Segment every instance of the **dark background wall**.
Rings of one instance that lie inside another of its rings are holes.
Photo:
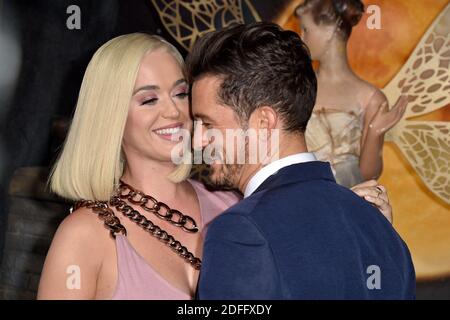
[[[14,21],[18,28],[19,39],[22,52],[22,62],[19,78],[13,98],[8,106],[1,106],[8,111],[3,120],[1,131],[4,140],[7,144],[8,156],[13,167],[44,165],[48,165],[54,157],[54,147],[51,134],[52,120],[59,117],[70,117],[74,107],[85,68],[95,50],[106,41],[118,35],[133,32],[144,32],[161,35],[172,42],[185,56],[186,50],[173,40],[162,24],[151,0],[133,0],[129,1],[109,0],[98,1],[80,0],[37,1],[25,0],[0,0],[0,16],[3,20],[8,13],[5,8],[16,15]],[[69,30],[66,26],[66,21],[69,16],[65,10],[71,5],[78,5],[81,10],[81,30]],[[275,13],[274,8],[282,7],[283,1],[255,1],[257,11],[263,19],[269,19]]]
[[[118,35],[134,32],[143,32],[160,35],[172,42],[184,56],[188,52],[173,39],[165,28],[151,0],[51,0],[0,0],[0,31],[16,39],[20,53],[17,79],[5,87],[0,88],[0,178],[0,299],[25,299],[34,298],[42,265],[52,237],[59,223],[68,213],[69,205],[48,193],[45,184],[49,170],[59,151],[75,106],[84,71],[94,52],[106,41]],[[269,20],[278,8],[282,8],[284,1],[255,1],[255,8],[263,19]],[[70,30],[65,24],[71,13],[65,12],[70,5],[79,6],[81,14],[81,29]],[[0,37],[1,64],[10,63],[6,44]],[[246,22],[254,21],[254,17],[245,13]],[[220,20],[215,25],[220,28]]]

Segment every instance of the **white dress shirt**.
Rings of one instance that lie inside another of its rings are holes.
[[[312,153],[304,152],[306,153],[300,153],[288,156],[275,161],[265,166],[258,171],[249,181],[245,189],[244,194],[244,198],[249,196],[268,178],[272,175],[277,173],[281,169],[288,166],[295,164],[306,162],[317,161],[316,156]]]

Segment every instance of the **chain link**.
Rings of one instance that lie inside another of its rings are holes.
[[[139,191],[134,190],[131,186],[121,182],[117,193],[111,197],[108,206],[108,202],[84,200],[76,202],[74,206],[74,210],[83,207],[88,208],[95,212],[108,228],[112,237],[115,238],[115,234],[120,232],[126,236],[127,233],[125,228],[109,206],[114,207],[125,216],[138,225],[154,237],[166,245],[173,251],[196,269],[199,270],[201,266],[201,260],[193,255],[190,251],[171,235],[166,232],[128,204],[125,200],[129,201],[132,204],[138,205],[145,210],[153,213],[158,217],[175,225],[181,227],[184,231],[194,233],[199,231],[194,219],[189,216],[183,214],[177,210],[171,209],[165,204]],[[151,207],[146,206],[149,201],[154,205]],[[172,219],[176,216],[176,220]]]
[[[161,219],[169,222],[177,227],[181,227],[184,231],[194,233],[198,232],[198,227],[194,219],[190,216],[186,215],[175,209],[171,209],[169,206],[162,202],[157,201],[155,198],[135,189],[121,180],[118,190],[118,195],[121,199],[125,199],[131,203],[139,206],[145,210],[154,214]]]

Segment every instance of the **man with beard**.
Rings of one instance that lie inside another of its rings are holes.
[[[336,183],[329,164],[317,161],[314,155],[307,151],[304,132],[315,102],[317,85],[308,50],[296,33],[283,30],[273,23],[261,22],[248,25],[236,25],[207,34],[197,42],[187,60],[187,75],[192,86],[192,111],[196,125],[193,139],[200,141],[203,148],[214,146],[222,156],[212,164],[211,180],[217,184],[237,188],[244,194],[244,199],[221,215],[210,224],[206,237],[198,293],[199,299],[412,299],[415,295],[415,274],[408,248],[386,219],[370,204]],[[254,135],[235,135],[246,141],[244,163],[236,161],[242,150],[208,135],[208,129],[221,132],[225,138],[230,131],[253,131]],[[254,162],[248,161],[254,150],[249,149],[251,137],[259,143],[266,144],[269,155]],[[279,144],[274,147],[271,143],[273,133],[278,133]]]

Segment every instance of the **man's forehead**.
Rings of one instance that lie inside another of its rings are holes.
[[[207,88],[210,89],[205,93],[211,93],[209,92],[215,93],[219,88],[223,80],[220,76],[214,75],[209,75],[209,74],[201,77],[193,82],[192,89],[198,91],[196,92],[203,93],[201,91]],[[199,89],[201,90],[200,91],[198,90],[195,89]]]
[[[209,110],[203,110],[203,112],[207,111],[211,111],[211,109],[215,109],[218,105],[217,100],[217,91],[219,88],[219,81],[218,77],[212,76],[205,76],[195,81],[192,85],[192,93],[191,97],[192,109],[194,113],[200,109],[207,106]]]

